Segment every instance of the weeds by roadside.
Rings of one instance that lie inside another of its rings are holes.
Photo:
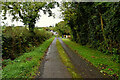
[[[4,67],[2,73],[2,77],[3,79],[8,78],[34,78],[35,74],[36,76],[36,71],[37,71],[39,66],[41,62],[41,58],[42,59],[44,54],[46,50],[49,46],[50,45],[54,38],[52,38],[46,41],[38,47],[36,48],[32,51],[28,53],[25,53],[21,56],[12,61],[9,62],[7,66]]]
[[[85,59],[90,62],[99,69],[101,73],[104,73],[104,75],[108,74],[109,76],[118,77],[119,76],[119,72],[120,64],[113,61],[112,59],[112,55],[106,55],[102,53],[101,52],[94,49],[89,48],[85,46],[82,46],[76,43],[71,41],[68,39],[62,39],[64,43],[68,45],[73,51],[77,53]]]
[[[65,52],[61,44],[58,39],[57,39],[56,43],[59,54],[62,61],[67,68],[70,73],[71,74],[73,78],[81,78],[81,76],[75,71],[75,67],[74,66],[71,62],[68,56]]]

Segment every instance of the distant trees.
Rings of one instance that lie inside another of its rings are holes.
[[[4,14],[3,15],[5,20],[6,18],[6,14],[8,10],[9,14],[13,15],[12,21],[13,20],[17,20],[18,21],[19,20],[23,22],[25,26],[26,25],[29,25],[29,29],[32,33],[33,32],[35,25],[36,21],[40,18],[41,15],[38,13],[41,11],[43,11],[45,15],[48,11],[49,16],[52,16],[53,14],[51,10],[53,7],[54,9],[56,4],[57,5],[59,6],[57,2],[49,2],[51,3],[43,2],[2,2],[3,6],[2,5],[2,10],[4,10]]]
[[[90,47],[96,48],[101,51],[107,54],[120,54],[120,26],[119,28],[120,20],[120,7],[120,3],[109,3],[111,2],[106,3],[102,2],[96,3],[89,3],[71,2],[63,2],[61,9],[64,12],[62,12],[64,20],[65,20],[71,29],[72,34],[73,36],[73,40],[77,42],[82,44],[83,45],[89,44]]]
[[[59,23],[55,25],[54,31],[57,31],[59,35],[66,35],[70,34],[70,28],[65,21],[63,21],[59,22]]]

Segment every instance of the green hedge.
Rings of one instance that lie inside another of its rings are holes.
[[[27,52],[31,51],[34,47],[39,45],[40,44],[44,41],[50,38],[52,35],[51,33],[46,31],[42,30],[35,29],[34,31],[35,33],[34,35],[31,33],[30,32],[26,27],[7,27],[1,32],[3,32],[2,37],[2,42],[3,40],[2,45],[2,55],[3,59],[14,59],[19,56],[25,52]]]
[[[53,40],[55,38],[52,38],[46,41],[38,47],[34,49],[35,50],[28,53],[25,53],[14,60],[12,61],[10,61],[7,63],[8,65],[4,67],[2,73],[2,77],[3,79],[8,78],[34,78],[32,77],[36,76],[36,72],[38,69],[40,65],[41,59],[42,59],[44,54],[46,50],[49,46]]]

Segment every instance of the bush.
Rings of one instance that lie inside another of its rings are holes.
[[[3,41],[2,46],[2,50],[3,48],[2,53],[3,59],[14,59],[19,56],[23,54],[24,52],[28,52],[31,51],[32,48],[39,45],[40,44],[44,41],[50,38],[52,35],[48,32],[44,30],[41,30],[35,29],[35,35],[34,35],[31,33],[30,32],[26,27],[6,27],[4,31],[3,29],[2,39]]]
[[[10,58],[13,59],[19,55],[21,54],[19,53],[23,53],[25,48],[25,46],[26,48],[29,41],[30,35],[31,35],[27,29],[23,27],[6,27],[5,30],[4,30],[2,35],[3,45],[2,44],[3,48],[2,46],[3,52],[3,56],[2,54],[3,58],[8,58],[6,59]]]
[[[120,55],[114,54],[113,53],[112,60],[118,63],[120,63]]]
[[[11,60],[9,59],[5,60],[4,61],[3,59],[2,64],[3,67],[11,63]]]
[[[52,33],[48,32],[49,31],[35,29],[34,31],[35,33],[34,37],[35,35],[35,39],[36,39],[40,42],[46,41],[45,40],[50,38],[52,35]]]
[[[52,42],[54,38],[52,38],[42,43],[41,45],[34,49],[35,50],[28,53],[25,53],[17,58],[11,61],[10,59],[6,60],[3,61],[3,64],[7,64],[7,66],[5,66],[2,70],[2,75],[1,73],[3,80],[9,80],[9,78],[11,78],[10,80],[13,79],[14,80],[13,78],[17,79],[18,78],[33,78],[35,77],[38,70],[38,68],[40,65],[41,61],[44,56],[44,53],[49,46],[51,42]],[[20,79],[19,79],[17,80],[22,80]]]

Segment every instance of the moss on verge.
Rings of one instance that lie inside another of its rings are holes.
[[[56,43],[59,54],[62,61],[67,68],[67,69],[70,73],[72,76],[72,78],[81,78],[81,76],[75,71],[75,67],[74,66],[71,62],[68,56],[65,52],[61,44],[58,39],[57,39]]]

